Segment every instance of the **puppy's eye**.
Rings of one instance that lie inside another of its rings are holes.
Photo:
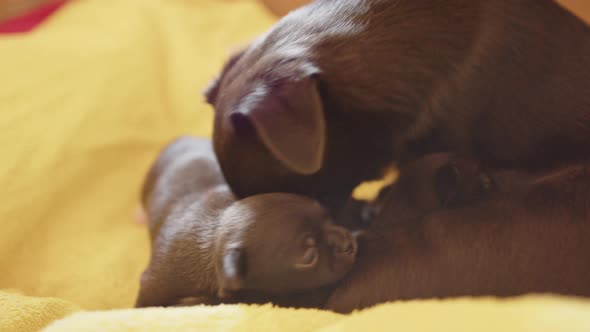
[[[319,253],[316,247],[308,247],[299,261],[295,263],[295,268],[298,269],[303,270],[313,268],[317,263],[319,259]]]

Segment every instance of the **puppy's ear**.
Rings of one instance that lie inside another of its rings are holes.
[[[307,248],[304,252],[301,257],[299,257],[295,260],[294,267],[299,270],[306,270],[314,268],[318,264],[319,260],[319,252],[318,248],[314,245]]]
[[[217,95],[218,95],[221,76],[214,78],[203,91],[202,93],[205,98],[205,101],[209,104],[213,106],[215,105],[217,99]]]
[[[435,175],[435,191],[438,199],[441,205],[442,206],[446,207],[454,204],[458,191],[460,182],[460,178],[461,174],[457,166],[452,163],[447,163],[438,169]]]
[[[318,90],[317,73],[307,73],[302,77],[293,77],[277,82],[259,84],[243,100],[234,113],[230,114],[230,120],[238,134],[252,128],[265,146],[273,155],[276,159],[293,172],[306,175],[315,173],[321,168],[324,156],[326,140],[326,128],[322,103]]]
[[[245,250],[241,248],[232,248],[226,252],[222,260],[222,265],[219,286],[219,298],[226,298],[230,293],[238,290],[243,287],[243,282],[247,274],[247,256]]]
[[[220,75],[211,81],[208,86],[204,89],[203,94],[207,103],[211,105],[215,105],[219,91],[221,81],[225,75],[237,62],[243,55],[247,49],[241,49],[233,54],[224,65]]]

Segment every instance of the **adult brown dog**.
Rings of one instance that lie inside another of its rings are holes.
[[[238,196],[277,191],[301,193],[317,197],[325,204],[337,207],[361,181],[376,177],[389,162],[408,160],[433,151],[450,151],[471,154],[491,165],[532,168],[545,167],[590,157],[590,27],[551,0],[439,0],[425,1],[403,0],[319,0],[289,14],[247,48],[230,59],[219,77],[206,91],[207,101],[215,107],[214,144],[225,178]]]
[[[384,189],[372,208],[376,209],[374,221],[359,244],[359,254],[354,268],[335,289],[324,307],[340,312],[347,312],[387,301],[408,299],[487,295],[504,296],[548,292],[569,295],[590,296],[590,240],[590,166],[586,163],[566,166],[554,171],[523,174],[515,171],[486,171],[475,161],[446,154],[434,154],[421,158],[401,169],[399,180],[391,186]]]

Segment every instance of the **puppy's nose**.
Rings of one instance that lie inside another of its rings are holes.
[[[328,246],[332,249],[334,254],[340,256],[344,256],[355,257],[357,250],[357,243],[354,237],[351,232],[342,227],[334,225],[326,225],[325,228],[325,236]]]

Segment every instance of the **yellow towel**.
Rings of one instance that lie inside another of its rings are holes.
[[[8,292],[0,291],[0,331],[7,331],[30,332],[37,331],[53,321],[63,317],[80,309],[76,305],[60,299],[52,298],[42,298],[25,296],[14,292]]]
[[[543,296],[528,296],[509,300],[500,300],[488,298],[472,299],[464,298],[442,301],[436,300],[416,301],[385,304],[361,312],[346,316],[321,311],[274,308],[270,306],[234,306],[200,307],[167,309],[157,308],[103,312],[76,313],[48,327],[44,332],[75,332],[80,331],[95,332],[175,331],[179,332],[198,331],[248,331],[257,332],[286,331],[301,332],[310,331],[333,332],[341,331],[348,332],[368,331],[457,332],[547,332],[552,331],[585,332],[590,331],[590,303],[581,300]]]
[[[321,311],[280,309],[269,306],[229,306],[131,310],[138,287],[138,278],[148,259],[148,240],[146,227],[134,223],[132,219],[144,173],[162,146],[173,137],[182,134],[210,135],[212,111],[202,100],[200,92],[218,71],[229,50],[243,44],[272,24],[273,19],[254,1],[186,0],[74,0],[32,33],[23,35],[0,35],[0,142],[2,156],[0,166],[0,331],[35,331],[56,319],[75,313],[49,326],[48,331],[168,331],[220,330],[253,331],[372,330],[440,330],[445,326],[474,330],[497,327],[504,331],[544,330],[540,327],[567,326],[568,332],[588,326],[588,304],[561,298],[528,298],[506,303],[488,299],[401,303],[389,304],[349,317]]]

